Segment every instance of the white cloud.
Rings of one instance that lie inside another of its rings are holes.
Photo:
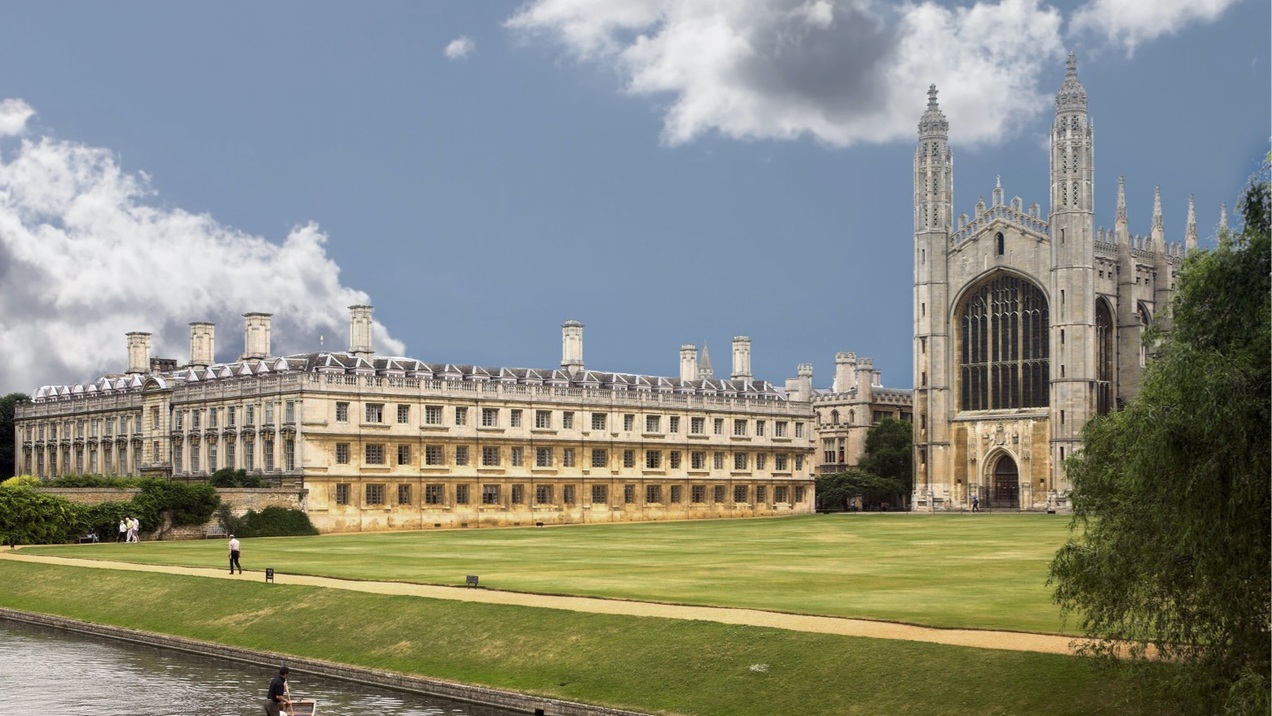
[[[36,112],[25,102],[19,99],[5,99],[0,101],[0,137],[19,135],[25,131],[26,123]]]
[[[890,9],[869,0],[538,0],[520,10],[506,23],[513,29],[554,39],[579,60],[603,63],[620,73],[630,94],[672,97],[664,116],[663,139],[670,144],[682,144],[712,130],[734,139],[789,139],[806,136],[837,146],[911,138],[925,105],[927,85],[936,83],[955,138],[963,142],[993,141],[1045,107],[1055,88],[1038,91],[1037,80],[1043,68],[1057,68],[1063,56],[1060,13],[1033,0],[1003,0],[950,10],[933,2],[909,3]]]
[[[1090,32],[1102,35],[1109,41],[1123,45],[1129,54],[1140,44],[1162,36],[1176,33],[1194,22],[1213,22],[1229,7],[1235,4],[1238,0],[1155,0],[1148,2],[1141,0],[1091,0],[1074,13],[1070,27],[1073,33]]]
[[[126,331],[138,330],[152,332],[152,355],[189,360],[189,321],[206,320],[217,323],[217,359],[234,360],[243,351],[243,312],[260,311],[274,313],[271,350],[276,355],[317,349],[319,334],[328,336],[327,348],[344,348],[339,338],[348,334],[348,305],[370,303],[367,294],[340,284],[339,267],[325,252],[326,236],[313,224],[295,227],[280,244],[221,225],[209,216],[153,206],[146,201],[154,194],[146,177],[126,174],[110,151],[45,136],[21,140],[0,164],[0,346],[4,346],[0,383],[8,389],[32,390],[42,384],[76,382],[126,368]],[[405,347],[376,323],[374,342],[379,353],[401,354]],[[0,104],[0,118],[11,105],[12,100]]]
[[[461,36],[449,42],[444,51],[444,55],[449,59],[454,60],[463,59],[476,50],[475,42],[466,36]]]

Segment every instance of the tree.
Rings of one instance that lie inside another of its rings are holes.
[[[1269,476],[1272,472],[1269,396],[1272,386],[1272,296],[1267,165],[1242,198],[1243,232],[1221,236],[1215,251],[1189,255],[1180,273],[1170,329],[1152,336],[1160,351],[1145,372],[1139,396],[1123,410],[1090,422],[1084,430],[1084,448],[1066,463],[1074,512],[1071,537],[1052,562],[1049,581],[1065,614],[1077,617],[1093,653],[1115,658],[1121,649],[1136,664],[1152,649],[1181,664],[1175,684],[1196,712],[1268,713],[1272,530]]]
[[[816,496],[819,508],[825,510],[837,509],[844,511],[850,509],[850,503],[861,497],[868,503],[875,503],[895,499],[904,494],[905,486],[901,481],[890,477],[883,477],[855,469],[851,469],[842,472],[819,476],[816,480]]]
[[[912,491],[913,475],[913,427],[910,423],[892,418],[885,418],[870,429],[866,437],[864,454],[857,464],[859,469],[877,476],[897,480],[902,486],[902,494],[908,494]]]
[[[19,404],[25,404],[31,402],[29,397],[26,393],[16,392],[0,397],[0,480],[15,476],[15,461],[17,453],[17,447],[15,442],[14,421],[15,407]]]

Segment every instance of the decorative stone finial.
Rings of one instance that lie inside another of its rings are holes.
[[[919,124],[919,132],[921,136],[929,136],[936,135],[947,139],[949,125],[937,102],[937,93],[936,84],[931,84],[928,93],[928,105]]]
[[[1155,192],[1152,225],[1153,230],[1164,230],[1164,224],[1162,216],[1161,197],[1160,185],[1155,185]]]
[[[1065,111],[1080,111],[1085,112],[1087,105],[1087,95],[1076,74],[1076,56],[1070,52],[1067,61],[1066,76],[1056,98],[1057,113]]]
[[[1185,246],[1186,252],[1191,253],[1197,249],[1197,231],[1194,202],[1194,198],[1191,193],[1189,197],[1185,241]]]
[[[1124,176],[1119,176],[1118,183],[1116,212],[1115,217],[1115,221],[1124,229],[1127,222],[1127,213],[1124,182]]]
[[[931,84],[928,93],[928,107],[932,109],[938,109],[938,104],[937,99],[938,91],[935,84]]]

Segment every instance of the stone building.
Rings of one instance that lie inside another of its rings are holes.
[[[47,477],[71,473],[138,474],[198,479],[226,466],[264,475],[279,484],[307,490],[306,511],[323,532],[753,516],[812,512],[814,502],[812,413],[806,392],[795,396],[751,376],[749,338],[734,339],[732,377],[715,380],[690,346],[682,347],[680,378],[588,371],[583,363],[583,324],[570,320],[562,326],[563,356],[559,369],[490,368],[375,355],[371,339],[371,306],[352,306],[349,351],[272,356],[269,313],[246,313],[244,352],[234,363],[214,362],[215,325],[192,322],[190,363],[170,370],[154,370],[148,333],[128,333],[128,371],[87,385],[43,387],[16,414],[17,472]]]
[[[834,383],[829,390],[814,390],[812,395],[817,441],[816,474],[833,474],[856,466],[864,453],[866,437],[872,427],[887,417],[912,422],[912,390],[883,388],[880,370],[874,368],[872,358],[859,357],[854,353],[842,352],[836,354]]]
[[[953,159],[948,144],[948,124],[938,105],[934,85],[921,120],[914,161],[914,318],[915,510],[964,508],[975,493],[985,505],[1011,509],[1035,509],[1064,505],[1070,486],[1061,463],[1080,446],[1080,431],[1088,419],[1116,408],[1136,393],[1147,356],[1140,340],[1145,326],[1168,304],[1185,251],[1196,250],[1196,227],[1191,202],[1184,246],[1166,241],[1158,193],[1148,236],[1130,235],[1123,186],[1119,179],[1114,229],[1095,228],[1094,135],[1072,54],[1058,95],[1050,140],[1050,210],[1044,217],[1037,203],[1025,208],[1018,197],[1006,201],[1001,183],[993,188],[991,204],[978,201],[973,216],[953,216]]]

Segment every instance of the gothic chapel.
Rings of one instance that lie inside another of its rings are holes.
[[[948,144],[949,125],[938,105],[934,85],[921,121],[914,162],[914,362],[915,476],[912,503],[916,510],[964,509],[975,494],[983,506],[1022,510],[1066,507],[1069,485],[1062,464],[1079,447],[1082,427],[1092,417],[1110,411],[1136,394],[1146,357],[1140,334],[1158,311],[1167,306],[1185,248],[1165,241],[1159,190],[1148,237],[1129,235],[1123,185],[1119,182],[1114,230],[1095,229],[1093,192],[1094,141],[1085,92],[1076,75],[1076,60],[1070,54],[1065,78],[1058,93],[1050,143],[1050,211],[1045,217],[1036,203],[1025,209],[1018,197],[1005,202],[1001,183],[993,189],[991,206],[979,200],[973,217],[953,215],[953,160]],[[1196,229],[1191,197],[1185,241],[1187,251],[1196,250]]]

